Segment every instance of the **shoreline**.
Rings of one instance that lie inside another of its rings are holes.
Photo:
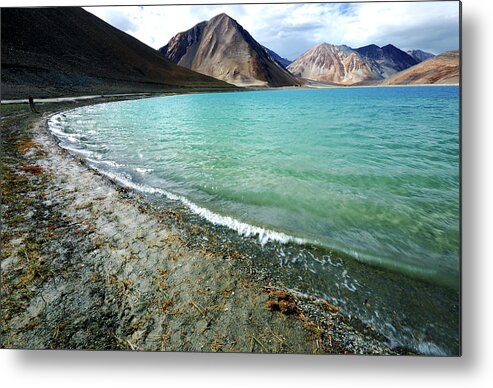
[[[2,258],[2,332],[2,347],[27,348],[161,350],[168,351],[212,351],[289,353],[388,354],[408,353],[390,350],[379,335],[364,327],[356,329],[334,306],[323,300],[296,294],[269,279],[268,274],[258,272],[252,259],[235,246],[220,242],[216,233],[205,226],[188,221],[181,211],[171,207],[159,210],[142,196],[116,184],[58,146],[52,134],[47,132],[46,122],[51,114],[78,106],[94,104],[94,100],[55,104],[41,103],[37,107],[45,113],[36,121],[26,107],[11,109],[20,111],[2,117],[3,137],[13,141],[5,152],[8,182],[14,185],[8,189],[2,207],[7,206]],[[21,195],[10,199],[10,189]],[[34,243],[27,243],[31,235],[36,235]],[[19,207],[13,215],[9,207]]]
[[[460,87],[459,83],[451,84],[413,84],[391,85],[350,85],[304,86],[296,87],[292,86],[280,87],[246,87],[233,90],[217,91],[217,93],[221,93],[257,91],[294,90],[330,89],[376,88],[387,87]],[[135,98],[150,98],[162,96],[175,95],[192,93],[205,93],[198,91],[190,92],[184,92],[155,93],[151,92],[133,93],[110,94],[94,95],[89,95],[62,97],[56,97],[36,98],[34,103],[50,103],[71,102],[93,100],[96,104],[99,100],[114,99],[112,101],[117,101],[122,98],[134,99]],[[0,101],[0,105],[25,104],[29,103],[27,99],[6,99]],[[208,90],[206,93],[211,93]]]
[[[152,95],[152,93],[125,93],[123,94],[116,94],[94,95],[74,96],[60,97],[37,98],[35,102],[47,103],[66,102],[70,102],[86,100],[94,100],[108,98],[112,98],[131,97],[129,98],[147,97]],[[28,99],[8,99],[6,100],[2,100],[1,104],[28,104]],[[167,95],[164,92],[163,95]]]

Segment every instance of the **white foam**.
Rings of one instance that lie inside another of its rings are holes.
[[[81,135],[73,133],[68,133],[64,131],[64,127],[62,123],[62,114],[58,114],[51,117],[48,121],[48,127],[51,132],[60,139],[67,140],[72,143],[79,143]]]
[[[270,230],[248,224],[235,219],[229,216],[224,216],[213,212],[196,204],[185,197],[177,195],[162,189],[135,183],[129,179],[110,172],[97,169],[103,174],[114,180],[123,186],[145,193],[154,194],[161,194],[172,200],[179,201],[194,213],[204,218],[213,224],[227,227],[235,231],[239,234],[245,237],[258,237],[259,242],[264,245],[270,241],[284,243],[293,242],[299,244],[308,243],[303,239],[290,236],[284,233]]]
[[[447,354],[444,350],[434,343],[433,342],[425,341],[421,341],[423,342],[419,342],[417,347],[419,352],[425,355],[440,356],[446,356]]]
[[[114,161],[110,160],[99,160],[88,158],[87,160],[92,163],[100,164],[104,164],[115,168],[121,167],[125,167],[125,164],[118,163]]]
[[[85,157],[88,161],[92,157],[98,157],[98,155],[93,152],[89,150],[82,149],[73,147],[70,146],[65,144],[61,144],[60,146],[65,149],[69,151],[80,155]]]
[[[154,171],[154,169],[150,168],[141,168],[137,167],[136,169],[135,167],[135,171],[140,172],[138,173],[144,174],[149,173]]]

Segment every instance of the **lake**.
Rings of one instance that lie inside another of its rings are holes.
[[[290,271],[285,278],[294,289],[322,297],[341,306],[347,314],[375,327],[399,346],[406,346],[427,354],[453,354],[458,347],[458,307],[460,239],[459,184],[460,155],[459,148],[459,86],[387,87],[279,90],[169,96],[88,106],[55,115],[50,120],[50,128],[59,138],[63,147],[87,159],[92,167],[149,196],[159,206],[174,200],[211,222],[234,230],[245,239],[255,239],[266,251],[271,250],[274,262]],[[423,307],[433,311],[422,313]]]

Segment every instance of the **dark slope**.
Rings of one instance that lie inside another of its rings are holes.
[[[424,51],[419,49],[414,49],[416,50],[408,50],[407,53],[408,54],[412,57],[418,62],[421,62],[431,58],[435,56],[434,54],[427,52]]]
[[[379,48],[377,45],[372,44],[370,45],[358,48],[356,50],[370,66],[374,74],[374,79],[382,78],[386,78],[397,72],[404,70],[415,65],[419,62],[407,53],[390,44]]]
[[[299,85],[301,81],[297,79],[272,58],[260,44],[235,20],[225,14],[219,14],[208,21],[200,23],[188,30],[177,34],[163,47],[159,51],[174,63],[234,84],[242,86],[269,86],[274,87]]]
[[[115,28],[81,8],[1,8],[1,34],[2,98],[25,98],[29,93],[35,97],[92,94],[139,92],[157,92],[179,88],[225,88],[233,86],[217,80],[174,65],[155,50],[123,32]]]
[[[262,46],[267,52],[271,57],[273,60],[280,64],[283,68],[287,68],[293,61],[290,60],[286,58],[281,57],[281,56],[272,50],[264,46]]]

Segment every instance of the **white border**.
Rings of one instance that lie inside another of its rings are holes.
[[[277,356],[222,354],[147,353],[46,351],[14,351],[0,350],[0,385],[7,387],[15,386],[50,387],[158,387],[162,386],[179,387],[291,387],[400,387],[444,386],[451,387],[484,387],[493,376],[491,363],[493,322],[492,255],[492,222],[493,186],[492,182],[493,152],[491,119],[491,67],[493,63],[491,43],[493,32],[491,19],[492,2],[481,0],[463,0],[463,226],[463,358],[391,358],[324,356]],[[55,1],[43,1],[42,5],[68,5],[155,4],[180,3],[180,1],[156,0],[133,1],[123,0],[83,1],[59,0]],[[37,6],[41,4],[23,0],[3,0],[1,6]],[[217,0],[213,1],[181,0],[185,3],[238,2]]]

